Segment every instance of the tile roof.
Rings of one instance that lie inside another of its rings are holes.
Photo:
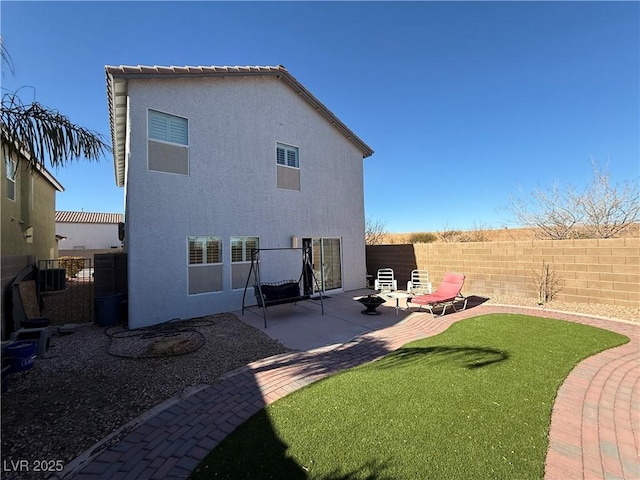
[[[60,223],[85,223],[108,224],[116,224],[123,221],[123,215],[116,213],[108,213],[76,211],[55,211],[55,222]]]
[[[331,123],[341,133],[361,150],[364,158],[373,154],[373,150],[357,136],[299,82],[282,65],[272,66],[146,66],[142,65],[134,66],[110,66],[105,66],[108,103],[114,160],[115,179],[118,186],[124,186],[126,124],[128,87],[127,83],[128,79],[137,78],[165,78],[247,76],[273,76],[283,81]]]

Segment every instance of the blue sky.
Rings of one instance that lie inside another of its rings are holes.
[[[388,232],[401,232],[512,226],[507,211],[510,195],[557,183],[584,186],[591,177],[590,157],[608,166],[613,183],[638,179],[640,172],[640,2],[96,2],[17,2],[3,0],[0,6],[2,36],[15,64],[15,75],[3,68],[2,88],[18,92],[24,103],[34,100],[59,111],[75,122],[110,138],[104,65],[282,65],[376,152],[364,161],[365,203],[366,216],[383,224]],[[98,163],[76,162],[52,172],[67,190],[57,196],[57,210],[123,212],[123,190],[115,186],[112,157],[108,156]]]

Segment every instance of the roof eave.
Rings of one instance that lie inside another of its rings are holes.
[[[282,77],[288,85],[310,104],[320,113],[337,129],[349,140],[357,146],[363,152],[363,159],[370,156],[375,152],[340,120],[321,102],[286,70],[284,68]]]
[[[110,126],[114,163],[114,168],[115,182],[118,187],[124,187],[125,157],[126,118],[127,100],[127,82],[123,79],[116,78],[107,71],[106,72],[108,89],[108,105],[110,121]]]

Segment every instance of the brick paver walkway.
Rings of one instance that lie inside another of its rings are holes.
[[[72,461],[62,473],[63,478],[90,479],[180,479],[187,478],[203,458],[227,435],[243,422],[265,406],[301,387],[344,369],[377,359],[413,340],[438,334],[457,321],[482,314],[508,312],[563,319],[605,328],[628,336],[632,342],[594,356],[580,363],[572,372],[561,387],[553,409],[550,434],[550,442],[545,469],[545,480],[592,479],[640,479],[640,459],[638,454],[640,443],[640,325],[563,313],[511,307],[481,305],[464,311],[434,318],[427,314],[413,314],[400,324],[360,336],[338,347],[281,355],[250,364],[244,368],[229,373],[217,383],[192,394],[132,427],[128,434],[116,441],[106,441]]]

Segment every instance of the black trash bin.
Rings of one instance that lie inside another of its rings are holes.
[[[100,326],[110,326],[119,323],[122,319],[122,303],[124,298],[124,294],[109,294],[95,297],[94,301],[95,305],[95,317],[96,323]]]

